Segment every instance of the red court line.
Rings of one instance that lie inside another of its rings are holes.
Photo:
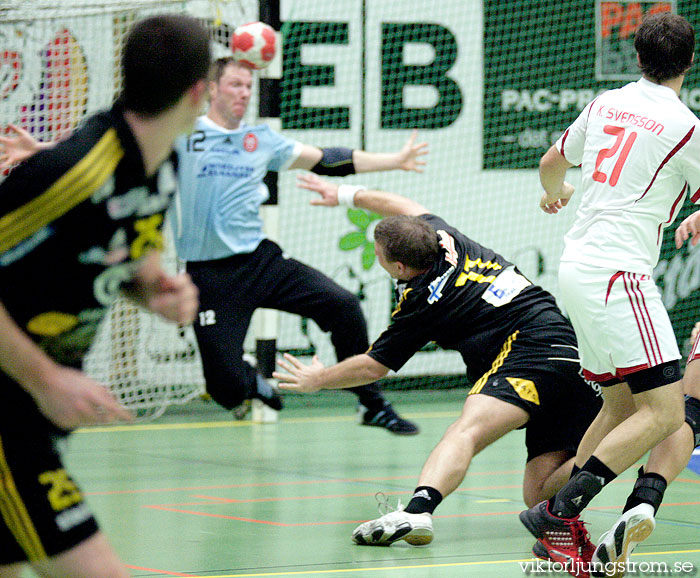
[[[198,502],[182,502],[159,504],[158,506],[174,507],[179,506],[209,505],[217,503],[236,503],[234,504],[294,501],[309,500],[317,500],[374,496],[378,492],[366,492],[364,493],[352,493],[324,495],[301,496],[279,497],[254,498],[246,499],[228,498],[197,494],[196,493],[193,497],[208,501]],[[520,488],[522,484],[516,484],[512,485],[487,486],[457,489],[456,492],[466,492],[478,490],[509,489]],[[412,490],[403,490],[399,491],[386,491],[381,493],[387,496],[410,494]]]
[[[700,480],[694,479],[680,478],[676,478],[673,483],[681,482],[688,483],[696,484],[700,484]]]
[[[150,509],[166,511],[198,516],[219,518],[280,527],[294,527],[351,524],[359,524],[367,520],[349,520],[318,522],[287,523],[262,520],[219,514],[214,514],[155,505],[143,506]],[[521,509],[510,511],[490,512],[459,514],[433,516],[436,519],[464,518],[473,517],[500,516],[512,516],[520,513]],[[619,510],[623,505],[591,507],[587,509],[591,510]],[[700,505],[700,502],[685,502],[683,503],[673,503],[663,504],[667,507],[695,505]]]
[[[127,490],[99,491],[83,492],[84,495],[112,495],[135,494],[169,492],[188,491],[196,491],[216,489],[250,488],[273,487],[296,485],[305,485],[339,483],[374,481],[386,481],[412,479],[416,479],[416,475],[407,475],[403,476],[392,476],[357,478],[312,480],[298,481],[251,483],[199,486],[192,486],[165,488],[158,488]],[[468,473],[470,477],[512,474],[522,474],[525,470],[503,470],[502,471],[472,472]]]
[[[200,578],[200,575],[194,575],[172,572],[163,570],[144,567],[127,564],[124,565],[131,569],[152,572],[156,573],[161,574],[186,578]]]
[[[354,497],[367,497],[375,494],[373,491],[369,493],[339,494],[315,496],[277,497],[245,499],[233,499],[202,495],[195,496],[208,501],[175,504],[151,505],[144,505],[145,508],[198,516],[211,517],[282,527],[316,526],[325,525],[356,524],[366,520],[350,520],[323,522],[284,523],[220,514],[215,514],[198,511],[186,510],[174,506],[202,506],[226,503],[236,504],[245,503],[278,502],[300,500],[332,499]],[[474,513],[433,516],[438,519],[513,515],[518,514],[521,510],[509,511]],[[466,488],[459,489],[458,491],[468,491],[488,489],[515,488],[520,485],[508,485],[506,486],[490,486]],[[665,507],[700,505],[700,502],[679,502],[677,503],[664,503]],[[618,510],[622,505],[590,507],[589,510]],[[393,495],[407,493],[403,491],[384,492],[385,495]],[[628,480],[615,480],[620,483]]]
[[[195,494],[193,497],[218,503],[247,503],[276,502],[298,500],[315,500],[374,496],[378,492],[366,492],[362,493],[347,493],[341,494],[302,496],[280,497],[251,498],[247,499],[227,498],[199,494]],[[458,489],[456,492],[466,492],[478,490],[509,489],[520,488],[522,484],[515,484],[511,485],[488,486],[465,488]],[[412,490],[402,490],[400,491],[386,491],[380,492],[386,496],[400,495],[412,493]],[[169,506],[188,505],[197,505],[191,502],[189,503],[182,503],[164,504]],[[205,505],[208,502],[200,502]]]

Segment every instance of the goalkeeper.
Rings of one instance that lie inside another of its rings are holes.
[[[428,544],[433,538],[432,513],[439,503],[459,486],[465,476],[473,456],[510,431],[525,428],[528,454],[523,483],[524,503],[533,504],[551,495],[568,480],[579,441],[601,406],[598,386],[581,378],[575,333],[549,293],[527,280],[512,263],[458,231],[414,201],[394,194],[331,184],[311,175],[303,176],[299,185],[322,195],[315,203],[333,206],[352,197],[355,205],[387,217],[375,227],[375,251],[379,263],[398,283],[398,304],[392,316],[392,323],[366,352],[326,368],[316,357],[308,366],[288,354],[278,363],[288,373],[276,372],[281,388],[301,392],[352,387],[382,378],[391,370],[397,371],[425,344],[433,340],[446,349],[458,350],[467,365],[467,375],[473,383],[459,419],[451,425],[426,461],[409,505],[358,526],[352,536],[357,544],[384,545],[402,539],[412,544]]]
[[[250,69],[228,57],[214,62],[209,85],[210,106],[207,114],[199,118],[191,136],[178,144],[180,195],[174,222],[177,255],[187,262],[187,269],[200,292],[200,313],[195,327],[208,393],[222,406],[232,409],[251,397],[258,397],[275,409],[281,409],[281,401],[260,374],[243,360],[243,345],[253,312],[260,307],[284,311],[313,319],[323,331],[329,332],[339,360],[365,351],[369,345],[365,320],[356,297],[320,272],[286,255],[278,245],[265,237],[259,211],[268,194],[262,180],[268,170],[309,169],[320,174],[340,176],[358,172],[393,170],[419,171],[423,162],[418,159],[427,152],[425,144],[414,144],[415,133],[398,153],[384,154],[335,147],[322,149],[285,138],[265,125],[249,126],[242,120],[251,96],[252,78]],[[371,383],[351,390],[359,397],[362,424],[381,427],[400,435],[419,433],[412,422],[401,418],[384,398],[377,384]]]

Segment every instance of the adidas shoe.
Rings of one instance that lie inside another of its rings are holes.
[[[538,543],[546,550],[548,556],[552,561],[564,564],[568,572],[575,576],[588,578],[588,567],[594,547],[590,541],[589,534],[579,516],[569,519],[556,517],[549,512],[547,501],[543,501],[531,508],[520,513],[519,518],[529,531],[538,539]],[[542,557],[542,548],[536,545],[539,553],[534,552],[538,557]]]
[[[388,401],[385,401],[383,407],[376,411],[371,411],[361,404],[358,407],[358,412],[361,425],[381,427],[396,435],[416,435],[420,431],[417,425],[399,416]]]
[[[352,532],[352,540],[358,545],[376,545],[387,546],[399,540],[403,540],[412,545],[425,545],[430,543],[433,538],[432,516],[428,513],[413,514],[405,512],[399,500],[398,507],[395,511],[387,512],[379,518],[361,524]],[[385,507],[389,507],[385,499],[384,503]]]
[[[624,513],[610,531],[603,534],[592,558],[591,575],[595,577],[618,578],[625,574],[629,557],[636,545],[649,537],[655,527],[655,522],[652,505],[646,504],[640,504]]]

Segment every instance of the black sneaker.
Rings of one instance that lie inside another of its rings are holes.
[[[257,389],[253,397],[258,399],[271,408],[279,412],[283,407],[282,399],[278,393],[268,381],[263,376],[258,373],[256,376],[256,381]]]
[[[420,431],[417,425],[412,422],[400,417],[395,411],[389,402],[385,401],[384,406],[377,411],[372,412],[361,404],[358,407],[358,412],[360,416],[360,425],[373,426],[381,427],[396,435],[416,435]]]

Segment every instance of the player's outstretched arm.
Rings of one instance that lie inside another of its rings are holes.
[[[365,354],[355,355],[327,368],[321,363],[317,356],[314,356],[310,365],[306,365],[290,354],[284,353],[284,360],[277,360],[278,365],[288,373],[273,372],[273,377],[279,380],[280,389],[306,393],[310,393],[325,389],[342,389],[371,383],[383,377],[388,373],[389,369]]]
[[[545,192],[542,196],[539,203],[540,208],[546,213],[551,214],[555,214],[565,206],[567,205],[574,192],[574,187],[564,180],[566,171],[573,166],[565,158],[553,145],[543,156],[540,162],[539,169],[540,181]]]
[[[373,172],[391,170],[399,170],[419,172],[423,172],[423,167],[426,163],[421,157],[428,154],[428,144],[424,142],[416,143],[417,131],[413,130],[409,138],[401,149],[395,153],[374,153],[358,150],[354,151],[353,157],[356,173]]]
[[[198,291],[188,274],[169,275],[162,269],[159,251],[151,251],[142,261],[132,282],[124,286],[123,292],[126,297],[171,321],[182,324],[187,324],[193,321],[198,309]]]
[[[405,215],[415,216],[428,213],[425,207],[412,200],[395,193],[367,189],[351,185],[338,185],[307,173],[298,176],[297,186],[318,193],[321,198],[313,198],[309,204],[320,206],[335,206],[342,204],[372,211],[382,216]]]
[[[133,417],[112,397],[108,390],[81,371],[57,364],[24,333],[10,316],[4,307],[0,302],[0,366],[4,372],[12,378],[32,396],[40,411],[49,419],[59,427],[68,430],[84,425],[105,423],[117,420],[132,421]]]
[[[318,174],[333,176],[345,176],[358,173],[399,170],[422,172],[426,162],[421,158],[428,154],[428,146],[426,142],[416,143],[417,131],[413,131],[410,137],[399,151],[392,153],[378,153],[335,147],[322,149],[311,145],[303,145],[301,152],[295,161],[290,165],[289,169],[303,169],[312,171]]]
[[[691,238],[691,245],[696,246],[700,240],[700,211],[697,211],[683,220],[676,230],[675,235],[675,241],[677,249],[680,249],[685,241],[689,238]]]

